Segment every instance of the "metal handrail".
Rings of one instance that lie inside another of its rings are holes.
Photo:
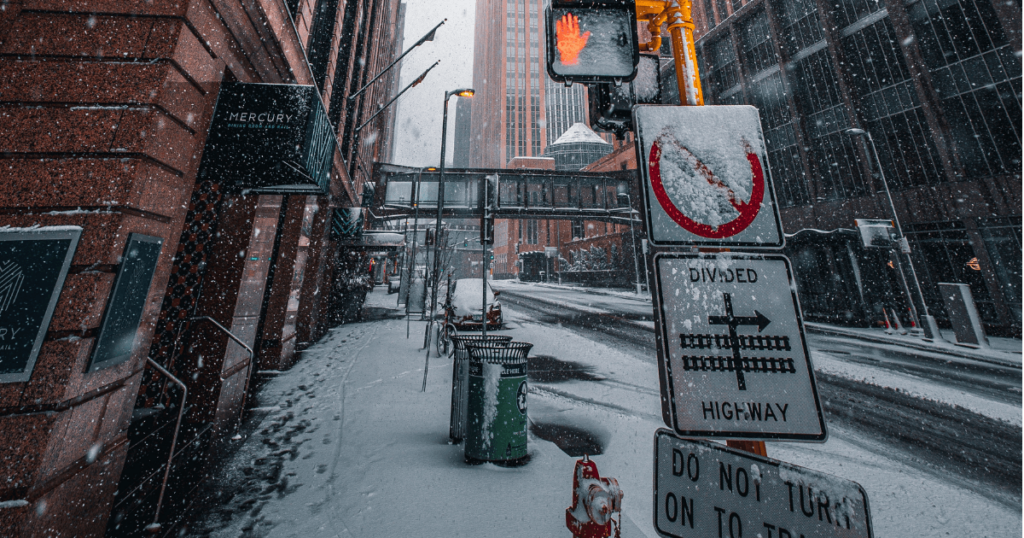
[[[191,318],[191,321],[208,321],[212,323],[232,340],[245,349],[249,355],[250,361],[250,369],[255,367],[254,361],[255,357],[252,348],[217,321],[209,316],[199,316]],[[239,423],[240,425],[245,408],[245,403],[248,393],[248,385],[251,374],[246,376],[245,385],[244,390],[242,394],[243,398],[240,406]]]
[[[154,534],[160,531],[161,525],[159,522],[159,517],[172,463],[175,453],[176,444],[185,408],[186,401],[188,393],[187,386],[158,363],[151,358],[147,357],[147,362],[156,370],[181,388],[183,392],[179,408],[178,417],[176,422],[169,454],[159,495],[153,522],[145,528],[146,530]]]

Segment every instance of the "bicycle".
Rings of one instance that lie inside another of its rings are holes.
[[[454,354],[454,347],[453,338],[459,333],[452,322],[455,310],[448,297],[443,307],[445,312],[444,319],[439,327],[436,342],[436,347],[438,355],[448,357]]]

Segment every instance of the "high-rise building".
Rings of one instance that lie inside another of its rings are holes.
[[[458,99],[456,103],[454,135],[454,152],[452,166],[455,168],[466,168],[470,166],[471,114],[472,114],[472,99]]]
[[[707,105],[747,104],[759,109],[773,179],[805,317],[813,321],[859,324],[877,323],[884,317],[882,309],[908,306],[883,253],[863,247],[854,223],[857,218],[893,218],[877,162],[892,193],[894,206],[910,244],[911,254],[929,312],[945,327],[950,321],[937,285],[941,282],[968,283],[981,318],[990,334],[1021,334],[1021,13],[1018,3],[988,0],[909,0],[902,2],[866,0],[694,0],[696,52]],[[637,167],[632,151],[613,154],[588,169],[594,171]],[[878,155],[865,141],[847,132],[852,127],[871,133]],[[665,89],[675,86],[674,69],[661,71]]]
[[[544,61],[545,56],[543,0],[481,0],[477,5],[473,86],[477,92],[473,104],[472,139],[470,165],[482,168],[503,168],[515,157],[541,157],[546,147],[574,124],[586,120],[586,95],[584,86],[577,85],[567,88],[554,83],[547,77]]]

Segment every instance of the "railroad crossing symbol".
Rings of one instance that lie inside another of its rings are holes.
[[[734,316],[731,293],[723,293],[726,316],[708,316],[708,324],[713,325],[727,325],[729,330],[728,346],[732,351],[732,358],[728,368],[735,371],[737,380],[738,390],[747,390],[743,371],[778,371],[795,372],[792,368],[792,359],[788,359],[788,369],[780,370],[775,367],[775,363],[778,359],[753,358],[741,356],[741,350],[751,347],[747,342],[753,343],[753,339],[746,338],[741,342],[736,330],[741,325],[757,325],[759,334],[772,322],[759,312],[755,310],[755,316]],[[788,337],[781,337],[785,342],[785,350],[790,350]],[[688,364],[684,359],[684,369]],[[768,349],[772,349],[769,342]],[[765,345],[761,345],[762,350]]]
[[[658,246],[782,247],[784,241],[757,109],[750,106],[720,106],[682,107],[643,105],[634,107],[633,118],[637,136],[637,154],[644,180],[643,190],[647,225],[651,243]]]
[[[825,440],[826,432],[808,354],[788,260],[783,255],[721,254],[656,254],[655,263],[658,302],[656,310],[663,400],[666,404],[666,421],[683,437]]]

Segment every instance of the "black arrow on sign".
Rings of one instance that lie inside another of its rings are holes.
[[[757,325],[759,334],[772,322],[758,311],[754,310],[755,316],[734,316],[731,293],[723,293],[726,316],[708,316],[708,324],[713,325],[727,325],[729,329],[730,341],[730,346],[733,352],[732,365],[737,377],[738,390],[746,390],[745,381],[742,369],[742,361],[736,328],[741,325]]]

